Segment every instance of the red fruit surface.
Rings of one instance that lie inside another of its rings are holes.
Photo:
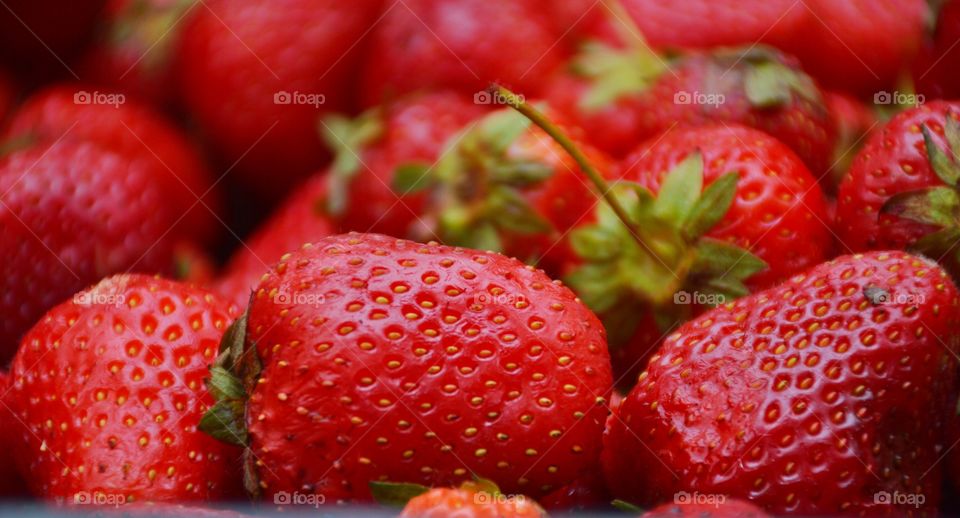
[[[712,501],[718,503],[677,503],[661,505],[641,515],[641,518],[770,518],[768,514],[758,507],[745,501],[728,499],[719,500],[713,495]]]
[[[4,251],[0,279],[0,343],[5,346],[0,355],[4,360],[12,356],[19,339],[47,310],[82,288],[112,273],[131,271],[151,273],[166,272],[171,269],[174,243],[170,234],[178,216],[162,186],[166,170],[159,170],[151,160],[133,160],[90,144],[62,142],[54,145],[36,147],[10,154],[0,162],[0,192],[4,193],[0,207],[0,250]]]
[[[933,512],[939,503],[945,426],[957,402],[957,332],[960,298],[948,275],[931,261],[897,251],[845,256],[815,267],[777,287],[725,304],[687,323],[667,339],[622,405],[605,436],[603,459],[607,480],[616,496],[644,506],[668,500],[681,491],[748,499],[772,513],[900,515],[909,512]],[[925,496],[920,505],[885,505],[874,496],[883,492]]]
[[[849,169],[855,156],[866,142],[868,134],[881,127],[881,122],[874,111],[868,105],[850,95],[829,91],[825,94],[825,101],[836,128],[836,142],[829,182],[821,182],[822,186],[831,193],[835,193],[839,185]]]
[[[491,82],[499,82],[520,93],[537,95],[543,76],[559,65],[569,51],[562,41],[563,33],[542,14],[544,7],[536,0],[492,0],[481,2],[470,0],[408,0],[389,8],[374,30],[362,81],[364,105],[370,106],[392,97],[417,90],[452,89],[471,95],[481,93]]]
[[[533,500],[521,496],[508,496],[500,494],[494,495],[455,488],[435,488],[411,499],[404,508],[400,516],[404,518],[541,518],[547,515]]]
[[[139,162],[146,162],[161,173],[153,179],[165,190],[166,202],[174,206],[180,219],[175,233],[203,243],[212,239],[221,228],[215,216],[220,209],[221,201],[212,176],[195,147],[173,124],[151,108],[130,98],[115,97],[123,102],[117,105],[99,104],[105,97],[98,97],[96,88],[82,85],[62,84],[44,89],[32,95],[17,109],[12,118],[4,139],[27,139],[35,143],[74,142],[90,142]]]
[[[215,290],[229,300],[244,308],[249,301],[251,293],[265,274],[285,253],[299,249],[302,245],[314,242],[335,232],[335,226],[323,212],[323,201],[326,195],[326,175],[320,174],[310,179],[300,187],[276,210],[274,214],[237,248],[217,281]]]
[[[172,281],[138,275],[121,275],[108,278],[50,311],[25,337],[11,367],[12,388],[3,401],[19,422],[13,454],[34,495],[71,502],[99,493],[126,501],[184,502],[221,499],[234,494],[238,488],[235,461],[240,452],[216,441],[197,430],[198,420],[212,401],[203,382],[217,353],[219,339],[238,311],[206,291]]]
[[[275,200],[322,164],[327,157],[317,131],[319,117],[326,112],[346,110],[351,104],[350,78],[358,64],[363,44],[362,37],[377,18],[382,0],[364,0],[346,3],[334,0],[258,0],[239,3],[223,0],[203,2],[185,24],[177,53],[182,96],[190,112],[228,165],[235,165],[236,178],[258,196]]]
[[[607,489],[602,474],[599,469],[594,473],[590,473],[546,495],[539,500],[540,505],[549,512],[567,512],[602,509],[607,507],[612,500]],[[611,410],[614,405],[611,401]]]
[[[853,251],[907,247],[932,230],[929,226],[891,214],[880,214],[881,209],[886,201],[896,194],[944,184],[930,165],[921,125],[926,126],[937,146],[947,150],[944,126],[948,117],[960,121],[960,104],[944,101],[933,101],[921,106],[901,112],[871,136],[854,160],[847,175],[841,184],[838,193],[836,232],[842,245]]]
[[[930,40],[926,42],[912,68],[913,78],[917,91],[929,98],[955,99],[960,97],[960,76],[956,72],[960,64],[960,49],[957,44],[960,40],[960,2],[950,0],[943,3],[938,14],[935,31]]]
[[[368,481],[411,482],[430,486],[458,484],[474,475],[491,479],[508,494],[522,491],[535,497],[578,478],[596,463],[611,382],[605,338],[600,322],[568,289],[518,261],[497,254],[401,240],[379,235],[350,234],[326,238],[283,259],[259,285],[249,311],[246,344],[256,344],[263,369],[251,395],[246,414],[257,475],[268,500],[279,491],[309,490],[331,501],[369,498]]]

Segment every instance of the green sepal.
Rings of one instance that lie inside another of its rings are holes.
[[[249,308],[229,326],[221,339],[218,357],[210,368],[210,377],[204,381],[215,402],[213,406],[204,413],[198,425],[198,429],[218,440],[232,445],[245,446],[248,440],[246,425],[246,409],[247,395],[245,387],[252,386],[260,372],[259,358],[254,347],[247,349],[246,334]]]
[[[410,500],[427,492],[430,488],[418,484],[371,481],[368,485],[374,500],[381,505],[389,507],[400,508],[404,507]]]
[[[696,254],[697,258],[694,264],[693,271],[698,274],[706,274],[718,278],[733,278],[743,280],[768,268],[766,262],[747,250],[732,244],[711,238],[704,237],[700,239],[696,247]]]
[[[511,109],[506,109],[492,113],[484,118],[477,127],[477,133],[481,140],[484,148],[492,155],[501,155],[506,152],[513,143],[531,126],[532,122],[521,114]],[[465,144],[471,144],[468,139]]]
[[[704,234],[721,221],[731,206],[736,193],[736,187],[739,180],[739,175],[736,171],[725,174],[708,185],[694,205],[687,218],[684,227],[684,233],[688,238],[693,239]]]
[[[349,185],[360,171],[362,164],[360,156],[364,148],[381,137],[384,130],[381,109],[374,108],[353,119],[337,114],[330,114],[321,119],[320,128],[321,137],[334,154],[329,174],[329,187],[326,211],[332,215],[341,215],[345,210],[348,197]]]
[[[621,98],[639,94],[648,89],[667,69],[665,62],[646,46],[641,45],[626,49],[617,49],[601,43],[587,43],[582,49],[580,53],[572,62],[573,72],[582,77],[588,78],[591,82],[589,89],[580,99],[579,104],[580,108],[587,112],[594,112],[610,106]]]
[[[881,208],[881,213],[894,215],[922,223],[942,227],[957,226],[960,213],[960,197],[954,188],[940,186],[899,193],[887,199]]]
[[[619,499],[615,499],[611,502],[611,506],[615,508],[620,511],[631,513],[640,513],[644,512],[644,509],[634,504]]]
[[[921,125],[921,129],[923,136],[928,159],[932,168],[937,175],[943,182],[952,187],[956,187],[960,178],[960,168],[955,161],[955,158],[941,149],[934,141],[930,132],[926,125]],[[951,138],[955,139],[958,138],[956,134],[952,134]],[[960,148],[949,151],[953,153],[960,150]],[[956,128],[952,128],[951,133],[956,132]],[[948,117],[948,121],[952,119]]]
[[[661,186],[653,206],[653,215],[661,220],[675,222],[680,228],[684,225],[692,212],[702,191],[703,185],[703,161],[700,153],[696,152],[689,155],[667,174]]]
[[[432,181],[430,174],[431,165],[421,162],[410,162],[401,165],[396,168],[393,176],[391,188],[394,192],[404,195],[415,193],[427,189],[430,185]]]
[[[515,189],[504,186],[497,186],[492,188],[487,200],[488,219],[501,228],[521,234],[533,234],[547,232],[552,228],[549,222],[540,217],[529,205],[523,195]]]
[[[936,257],[947,252],[952,249],[955,249],[958,255],[955,259],[960,259],[960,250],[955,247],[960,238],[960,227],[952,226],[928,234],[917,240],[909,249],[931,256]]]
[[[201,418],[197,429],[222,442],[237,446],[247,446],[248,436],[244,420],[245,414],[245,400],[235,399],[225,399],[215,403]]]
[[[782,106],[791,102],[796,95],[818,104],[822,104],[822,98],[816,85],[808,75],[789,66],[781,61],[777,52],[761,45],[744,50],[735,49],[725,53],[733,62],[732,66],[738,66],[742,63],[744,67],[744,90],[749,103],[758,108],[768,108]]]

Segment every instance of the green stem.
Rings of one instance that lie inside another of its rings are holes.
[[[658,252],[648,245],[643,230],[636,226],[616,197],[601,173],[595,168],[586,156],[572,140],[554,123],[541,112],[508,89],[497,84],[493,84],[488,88],[489,92],[529,119],[544,131],[568,153],[592,182],[595,188],[640,245],[641,249],[663,264],[669,264],[660,256]]]

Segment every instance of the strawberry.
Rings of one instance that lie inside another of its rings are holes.
[[[213,385],[237,386],[209,412],[226,423],[206,430],[218,438],[247,437],[247,489],[270,498],[282,491],[323,495],[326,502],[370,499],[369,481],[389,481],[439,486],[455,484],[476,475],[494,480],[507,493],[524,492],[535,497],[578,478],[596,462],[611,384],[609,363],[602,326],[572,292],[531,267],[498,254],[402,240],[374,234],[348,234],[325,238],[283,257],[257,286],[246,319],[225,337],[222,365],[214,369]]]
[[[684,503],[664,504],[642,514],[640,518],[765,518],[769,518],[768,514],[751,503],[740,500],[722,498],[712,497],[711,502],[701,503]]]
[[[821,182],[824,188],[834,193],[849,169],[856,154],[864,144],[868,135],[881,124],[876,113],[865,104],[857,99],[842,93],[827,91],[825,95],[825,100],[834,121],[837,136],[829,182]]]
[[[12,455],[34,494],[49,499],[63,499],[68,502],[100,494],[122,503],[139,501],[178,502],[220,499],[231,495],[236,487],[234,460],[238,452],[196,430],[201,417],[212,400],[203,383],[211,363],[215,360],[219,338],[238,312],[235,306],[227,305],[206,291],[173,281],[139,275],[120,275],[108,278],[54,308],[27,333],[11,367],[12,386],[2,401],[22,426],[15,428],[17,445]]]
[[[78,141],[91,142],[109,150],[128,156],[131,160],[152,162],[151,166],[162,172],[155,179],[167,191],[166,201],[175,205],[180,222],[177,230],[181,234],[201,242],[211,240],[219,229],[216,213],[220,210],[220,201],[212,176],[195,148],[174,125],[149,107],[114,93],[102,93],[83,85],[63,84],[46,88],[32,95],[14,114],[4,140],[16,142],[50,143],[64,141]],[[114,105],[102,104],[109,97],[118,103]]]
[[[216,283],[215,290],[226,298],[245,308],[252,291],[274,263],[278,262],[286,252],[297,249],[302,245],[335,233],[335,224],[325,214],[322,206],[327,190],[327,175],[319,175],[312,178],[293,192],[289,198],[234,252]]]
[[[960,116],[959,104],[943,101],[935,101],[900,113],[870,137],[854,161],[838,192],[836,231],[841,242],[853,251],[908,247],[940,260],[953,273],[960,272],[955,245],[960,235],[953,216],[960,207],[956,192],[960,174],[957,159],[960,148],[960,130],[957,123]]]
[[[553,512],[569,512],[601,509],[607,506],[611,500],[602,475],[599,471],[595,473],[591,473],[555,490],[541,498],[539,503],[547,510]]]
[[[459,488],[440,487],[431,489],[426,487],[407,484],[399,485],[383,484],[375,487],[375,492],[379,491],[392,502],[394,493],[402,499],[408,494],[418,493],[407,501],[400,516],[402,518],[445,518],[449,516],[455,516],[459,518],[546,518],[546,513],[536,502],[522,495],[505,495],[500,492],[496,485],[486,480],[464,482]]]
[[[453,89],[483,99],[480,93],[492,81],[502,82],[527,95],[536,95],[544,75],[561,64],[568,52],[561,40],[566,28],[561,30],[540,14],[546,8],[536,0],[491,0],[480,2],[469,0],[407,0],[389,7],[373,31],[371,46],[362,78],[362,95],[365,106],[375,105],[392,97],[418,90]]]
[[[325,140],[335,155],[330,171],[330,194],[326,202],[327,210],[339,223],[339,227],[345,231],[373,232],[403,237],[424,211],[425,193],[397,191],[394,186],[400,176],[411,173],[422,174],[434,167],[447,147],[447,143],[487,111],[488,106],[475,104],[469,96],[452,92],[436,92],[406,96],[369,110],[352,121],[336,114],[322,121]]]
[[[681,326],[653,356],[632,392],[626,397],[605,436],[603,459],[607,481],[616,496],[647,505],[661,502],[681,492],[749,499],[774,514],[880,514],[933,513],[940,499],[941,469],[937,462],[945,450],[945,427],[957,404],[957,342],[960,305],[957,289],[936,263],[898,251],[845,256],[812,268],[779,286],[720,306]]]
[[[918,92],[931,99],[935,98],[954,99],[960,96],[960,78],[955,72],[960,64],[960,49],[956,49],[960,36],[960,2],[949,0],[940,3],[935,29],[930,40],[926,42],[912,68],[913,80]]]
[[[349,79],[359,63],[362,37],[377,18],[382,0],[360,0],[347,3],[334,0],[254,0],[238,3],[227,0],[204,1],[185,22],[176,51],[181,93],[189,110],[222,158],[235,168],[236,178],[249,190],[262,198],[277,200],[288,190],[322,165],[326,157],[316,129],[320,115],[332,111],[345,111],[351,104]],[[290,30],[306,26],[310,30]]]
[[[177,221],[177,214],[163,187],[167,171],[150,160],[134,160],[90,144],[63,141],[50,146],[38,146],[16,152],[0,161],[0,248],[4,253],[0,290],[4,294],[0,299],[0,343],[5,345],[0,354],[4,361],[14,354],[12,348],[44,312],[73,293],[107,275],[123,271],[168,272],[173,265],[174,237],[171,232]]]
[[[738,123],[765,131],[792,148],[818,177],[828,170],[833,152],[834,136],[833,124],[823,102],[822,94],[814,82],[798,68],[794,61],[770,49],[755,47],[745,50],[724,49],[707,52],[693,52],[669,60],[651,53],[645,46],[636,43],[623,50],[600,44],[591,45],[566,69],[561,70],[550,79],[545,96],[550,103],[584,129],[594,145],[618,158],[631,151],[638,143],[679,126]]]

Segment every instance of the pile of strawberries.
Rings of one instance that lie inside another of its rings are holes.
[[[322,509],[416,517],[527,517],[584,512],[663,516],[927,516],[960,512],[960,219],[960,99],[960,33],[960,0],[564,0],[8,0],[0,13],[0,394],[0,502],[55,511],[218,516]]]

